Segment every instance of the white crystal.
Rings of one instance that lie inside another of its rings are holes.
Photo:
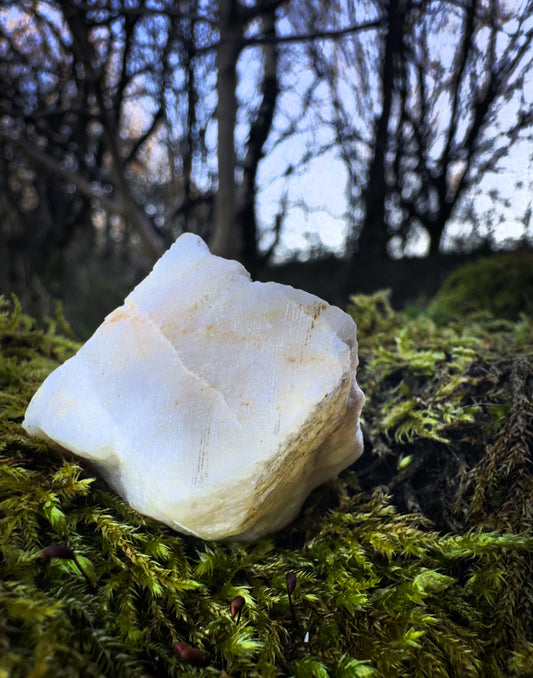
[[[113,311],[76,355],[50,374],[31,401],[23,424],[27,432],[50,440],[68,450],[93,461],[108,483],[137,510],[160,520],[179,531],[208,539],[253,539],[287,525],[296,516],[309,492],[349,465],[363,452],[359,416],[364,397],[356,382],[357,348],[355,323],[347,314],[310,294],[282,284],[253,282],[241,264],[211,255],[201,238],[185,233],[156,264],[151,274],[131,292],[122,306]]]

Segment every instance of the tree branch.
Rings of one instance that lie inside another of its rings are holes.
[[[260,46],[270,44],[288,44],[298,42],[303,42],[326,39],[337,39],[346,35],[385,27],[389,20],[388,16],[334,30],[329,30],[315,31],[311,33],[283,36],[276,36],[262,35],[239,39],[238,44],[239,51],[251,47]],[[218,41],[197,49],[196,54],[201,55],[218,49],[228,41],[226,40],[220,40]]]
[[[125,165],[127,165],[134,160],[139,150],[154,132],[159,124],[164,119],[164,111],[161,105],[154,116],[151,124],[145,132],[136,140],[125,161]]]
[[[139,207],[131,201],[118,190],[119,200],[113,200],[101,194],[93,189],[90,182],[73,172],[63,167],[60,162],[38,149],[36,145],[19,136],[14,137],[0,131],[0,138],[17,146],[30,158],[51,172],[62,178],[68,183],[75,185],[78,190],[89,199],[98,201],[105,210],[111,213],[119,214],[137,231],[149,254],[155,259],[159,257],[164,249],[164,244],[152,225],[144,215]]]
[[[113,213],[121,214],[122,211],[119,202],[100,194],[91,187],[91,183],[76,173],[64,168],[58,160],[40,150],[37,145],[19,136],[10,135],[4,132],[0,132],[0,138],[7,142],[14,144],[19,148],[30,158],[47,170],[61,178],[67,183],[75,185],[78,190],[87,198],[98,201],[103,208],[107,211]]]

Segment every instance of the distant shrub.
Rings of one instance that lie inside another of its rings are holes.
[[[481,312],[487,312],[499,318],[518,319],[522,312],[533,316],[533,252],[526,250],[480,258],[474,262],[460,267],[449,275],[429,307],[429,312],[436,321],[445,321],[458,315],[464,315]]]

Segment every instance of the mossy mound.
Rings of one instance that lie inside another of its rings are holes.
[[[442,322],[472,313],[487,312],[497,317],[517,321],[522,313],[533,315],[533,251],[525,249],[520,251],[483,257],[471,263],[460,267],[448,276],[429,308],[432,315],[436,320]]]
[[[440,327],[426,314],[410,317],[392,310],[386,293],[352,299],[352,309],[360,327],[361,383],[369,399],[363,415],[367,450],[353,470],[313,493],[297,521],[286,530],[251,545],[208,543],[181,536],[130,509],[80,462],[57,454],[44,443],[29,438],[20,426],[27,403],[48,372],[78,349],[60,315],[43,330],[16,307],[0,319],[0,677],[181,676],[411,677],[434,676],[524,677],[533,675],[533,494],[531,460],[533,437],[533,321],[525,315],[517,325],[488,316]],[[180,641],[207,653],[205,668],[185,664],[172,649]],[[43,559],[42,550],[64,542],[75,552],[81,571],[72,559]],[[246,599],[239,622],[230,615],[230,603],[238,594]],[[290,604],[285,576],[292,571],[298,579]]]

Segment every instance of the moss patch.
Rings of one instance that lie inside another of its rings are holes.
[[[429,308],[437,319],[444,320],[453,319],[460,315],[483,312],[488,312],[498,317],[514,320],[519,318],[520,313],[533,314],[533,252],[527,248],[520,251],[483,257],[459,268],[448,276]]]
[[[514,324],[494,316],[466,317],[442,327],[430,313],[396,313],[384,293],[352,299],[352,309],[360,327],[361,383],[369,399],[363,414],[367,449],[355,468],[312,494],[298,520],[286,530],[251,545],[208,543],[181,536],[130,509],[79,461],[59,456],[44,443],[29,438],[20,426],[27,403],[46,375],[78,348],[60,315],[43,330],[15,306],[0,318],[0,677],[141,676],[259,676],[334,677],[458,676],[500,677],[533,675],[533,492],[531,466],[533,435],[533,321],[527,315]],[[184,663],[172,649],[176,641],[206,652],[208,665],[200,669]],[[42,559],[42,549],[64,542],[73,550],[89,581],[70,559]],[[239,623],[230,614],[230,602],[239,595],[246,599]],[[286,588],[286,574],[296,573],[292,615]]]

